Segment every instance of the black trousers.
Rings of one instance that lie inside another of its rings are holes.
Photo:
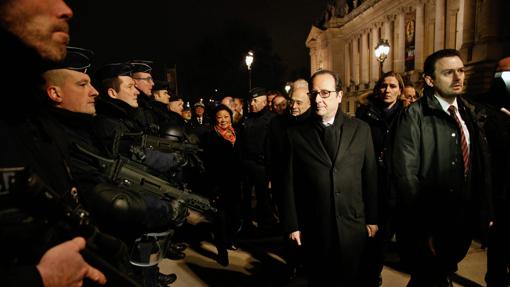
[[[496,218],[494,224],[489,231],[487,257],[487,273],[485,278],[488,287],[505,287],[509,285],[510,252],[510,202],[507,198],[503,200],[497,200],[495,203]]]
[[[268,185],[269,181],[266,172],[265,166],[253,160],[243,160],[243,168],[246,175],[243,187],[243,218],[246,224],[253,220],[257,221],[260,227],[268,227],[273,226],[276,222],[275,207],[271,199],[270,192]],[[253,188],[255,189],[256,201],[256,209],[255,216],[253,216],[251,205],[251,193]]]

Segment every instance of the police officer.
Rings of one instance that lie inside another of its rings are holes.
[[[138,108],[136,111],[135,119],[142,127],[145,132],[152,135],[158,135],[159,127],[153,105],[154,101],[151,99],[153,90],[155,83],[151,74],[153,61],[133,60],[129,62],[132,66],[132,77],[135,84],[135,88],[139,91],[138,102]]]
[[[95,113],[95,99],[99,94],[92,85],[89,77],[85,72],[90,65],[89,60],[91,52],[87,50],[76,48],[68,48],[68,54],[64,61],[44,73],[45,85],[44,90],[48,99],[50,116],[58,122],[57,128],[63,135],[58,137],[57,143],[70,157],[69,166],[80,191],[80,196],[97,221],[104,229],[117,235],[129,243],[145,231],[163,230],[180,225],[185,218],[186,208],[178,202],[168,203],[151,194],[132,191],[114,186],[108,180],[86,155],[77,150],[76,145],[102,156],[106,155],[97,147],[98,141],[93,135],[93,120]],[[176,274],[167,275],[159,274],[159,281],[166,285],[176,280]]]
[[[105,149],[113,155],[119,153],[138,161],[161,173],[170,175],[171,171],[179,167],[184,162],[183,157],[176,153],[163,153],[157,150],[141,147],[136,144],[139,137],[132,137],[136,134],[140,136],[145,133],[144,128],[137,120],[138,98],[140,92],[136,89],[134,80],[131,76],[133,72],[133,65],[126,63],[114,63],[103,66],[96,73],[96,78],[98,82],[99,91],[99,95],[96,100],[97,116],[94,121],[94,130]]]
[[[0,166],[4,180],[9,175],[4,168],[15,167],[29,168],[42,178],[48,185],[62,196],[71,191],[71,182],[60,153],[48,131],[45,121],[40,118],[40,108],[39,86],[42,81],[40,75],[45,64],[49,61],[59,61],[64,58],[68,39],[68,22],[74,12],[62,1],[31,0],[27,1],[5,0],[0,2],[0,56],[2,60],[2,68],[0,72],[0,80],[3,85],[2,105],[0,107],[0,129],[3,139],[0,144]],[[2,280],[2,286],[81,286],[85,277],[104,285],[106,277],[98,270],[86,263],[79,252],[85,248],[85,240],[80,237],[64,242],[55,237],[54,220],[48,221],[45,215],[47,205],[43,203],[28,207],[24,198],[10,189],[12,181],[8,180],[0,182],[0,230],[0,276]]]
[[[274,208],[271,201],[268,188],[269,180],[266,171],[265,151],[266,137],[271,119],[276,115],[268,110],[267,91],[263,88],[255,88],[250,91],[250,112],[249,116],[246,120],[242,134],[242,144],[241,149],[243,170],[246,172],[245,177],[245,183],[243,193],[244,197],[243,202],[245,212],[250,212],[251,208],[251,189],[255,189],[257,203],[256,208],[256,219],[258,226],[262,229],[270,230],[276,222],[273,212]],[[250,214],[244,214],[244,228],[250,228],[253,219]]]
[[[169,85],[167,81],[156,81],[153,87],[152,96],[152,100],[151,104],[154,114],[155,118],[155,122],[160,126],[164,126],[165,123],[169,121],[169,116],[168,105],[170,101]]]

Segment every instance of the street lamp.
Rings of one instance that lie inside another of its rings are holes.
[[[251,51],[249,51],[245,58],[245,62],[248,69],[249,77],[249,90],[251,90],[251,66],[254,60],[254,53]]]
[[[286,83],[286,84],[284,88],[287,94],[289,94],[289,93],[291,89],[291,84],[290,83]]]
[[[380,65],[380,77],[382,77],[383,73],[383,64],[386,59],[388,55],[390,50],[390,46],[387,39],[380,39],[380,41],[376,47],[374,52],[375,54],[376,59],[379,61]]]

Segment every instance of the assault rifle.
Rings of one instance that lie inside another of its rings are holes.
[[[145,134],[141,138],[141,146],[145,148],[150,147],[163,152],[172,152],[179,151],[185,153],[196,153],[204,151],[195,144],[183,143]]]
[[[163,199],[168,200],[176,199],[184,201],[187,207],[192,209],[204,215],[210,215],[218,210],[212,206],[207,198],[181,190],[173,186],[168,182],[156,176],[150,174],[136,163],[120,155],[117,159],[111,159],[100,156],[76,144],[78,151],[97,162],[99,168],[103,173],[107,177],[113,182],[119,185],[135,191],[144,191],[152,193]]]
[[[0,168],[0,194],[12,194],[18,204],[22,210],[26,210],[30,213],[37,214],[51,221],[65,223],[57,225],[62,229],[61,233],[70,239],[75,236],[81,236],[86,238],[87,244],[86,248],[80,252],[85,260],[90,264],[104,273],[108,281],[106,286],[114,286],[141,287],[141,285],[126,275],[116,267],[112,265],[104,259],[107,255],[100,256],[97,252],[102,250],[110,253],[117,252],[123,248],[123,243],[119,240],[109,235],[100,232],[96,226],[91,223],[89,212],[80,205],[77,198],[77,193],[72,190],[69,195],[73,198],[66,199],[66,195],[59,194],[49,186],[36,174],[23,167],[15,167],[13,168]],[[97,284],[86,280],[84,286],[98,286]]]
[[[162,152],[169,153],[177,152],[176,151],[184,153],[191,153],[195,154],[203,151],[197,144],[193,144],[189,143],[176,141],[147,134],[139,132],[140,133],[124,133],[120,135],[120,139],[130,139],[138,145],[143,148],[151,148]]]

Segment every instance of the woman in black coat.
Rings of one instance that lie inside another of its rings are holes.
[[[207,181],[210,187],[211,194],[209,195],[215,203],[218,210],[217,222],[215,228],[215,239],[218,250],[218,262],[224,265],[228,265],[228,258],[227,249],[235,250],[235,235],[240,223],[240,207],[241,203],[239,166],[240,168],[239,148],[240,144],[234,128],[232,126],[232,112],[226,105],[218,105],[212,113],[214,126],[205,136],[203,144],[204,150],[204,164],[206,169]]]

